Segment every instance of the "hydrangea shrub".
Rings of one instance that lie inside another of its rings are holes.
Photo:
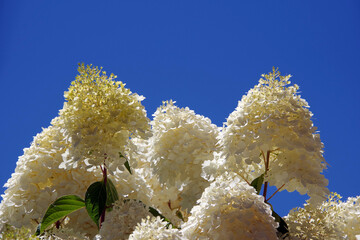
[[[212,124],[210,119],[197,114],[188,108],[180,108],[171,100],[163,102],[153,115],[153,120],[148,119],[146,111],[141,102],[145,98],[125,88],[125,83],[115,81],[116,75],[108,75],[100,68],[80,64],[78,75],[64,95],[65,102],[57,117],[51,121],[51,125],[36,136],[30,146],[18,160],[15,171],[5,185],[6,189],[0,204],[0,239],[126,239],[137,240],[144,239],[343,239],[360,239],[360,201],[358,196],[342,202],[339,195],[327,189],[328,181],[322,174],[327,165],[323,157],[323,145],[312,121],[308,103],[298,94],[299,86],[290,84],[290,75],[283,76],[275,69],[261,78],[258,83],[243,96],[236,109],[229,116],[222,128]],[[304,207],[291,210],[286,217],[280,217],[269,201],[279,191],[295,191],[310,196]],[[268,186],[275,186],[277,190],[270,194]]]

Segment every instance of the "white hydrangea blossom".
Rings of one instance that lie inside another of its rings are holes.
[[[356,196],[358,197],[349,197],[346,202],[342,202],[338,205],[342,211],[341,215],[337,215],[339,220],[344,222],[344,227],[343,232],[347,235],[348,239],[353,240],[360,238],[360,196]]]
[[[264,198],[256,194],[255,189],[250,186],[234,173],[225,173],[217,178],[204,192],[198,203],[191,211],[191,215],[186,223],[182,224],[182,231],[185,239],[262,239],[266,240],[273,239],[277,239],[276,232],[278,225],[272,216],[272,212],[269,205],[264,202]]]
[[[221,175],[227,171],[225,168],[226,166],[226,159],[221,152],[215,152],[214,155],[214,159],[205,161],[204,162],[202,165],[202,177],[208,181],[211,182],[215,180],[215,178]]]
[[[71,146],[63,155],[64,161],[61,167],[67,169],[78,168],[79,162],[85,161],[88,167],[101,165],[104,161],[110,170],[114,170],[123,166],[125,160],[119,156],[119,153],[125,154],[130,136],[133,137],[137,136],[146,137],[146,133],[150,127],[146,112],[141,102],[144,98],[124,87],[125,83],[112,81],[116,76],[112,74],[108,77],[106,73],[95,67],[81,65],[78,70],[80,74],[76,77],[69,89],[64,95],[66,101],[62,110],[60,110],[59,116],[52,121],[52,125],[61,127],[67,143]]]
[[[129,237],[129,240],[178,240],[182,239],[181,237],[181,233],[178,229],[174,228],[173,229],[171,225],[169,226],[168,227],[168,223],[164,221],[162,221],[160,217],[152,217],[150,220],[150,217],[145,218],[147,219],[142,219],[141,223],[138,224],[133,232]]]
[[[137,164],[151,171],[144,170],[154,195],[152,202],[161,211],[165,214],[167,207],[171,211],[175,209],[186,209],[190,210],[202,193],[203,189],[208,186],[208,182],[201,177],[202,171],[202,163],[206,160],[212,159],[214,153],[217,149],[217,137],[219,132],[217,127],[209,119],[195,113],[191,110],[187,108],[177,108],[172,101],[164,103],[154,114],[154,118],[151,123],[152,127],[152,136],[143,148],[148,149],[142,156],[143,162]]]
[[[150,141],[151,146],[151,166],[153,171],[158,174],[161,182],[167,182],[174,185],[176,177],[180,175],[180,180],[185,181],[186,179],[197,180],[201,180],[201,164],[206,160],[213,159],[213,153],[216,149],[218,130],[215,124],[211,124],[211,120],[203,116],[196,114],[188,108],[177,108],[172,101],[164,102],[163,106],[159,107],[155,113],[153,121],[151,122],[153,135]]]
[[[5,240],[12,240],[16,239],[27,240],[35,240],[39,238],[33,236],[32,232],[34,232],[32,230],[25,227],[20,228],[16,228],[7,224],[6,224],[1,227],[0,228],[0,239]]]
[[[274,69],[272,73],[262,75],[265,79],[260,79],[258,84],[244,96],[233,113],[228,117],[221,139],[222,152],[226,160],[225,167],[240,174],[250,182],[265,172],[266,159],[269,153],[270,159],[265,180],[271,185],[287,190],[291,192],[295,190],[302,194],[308,194],[313,202],[321,203],[328,192],[327,187],[328,181],[321,173],[326,167],[326,163],[322,155],[323,151],[323,145],[311,120],[312,114],[308,109],[308,103],[297,94],[298,85],[288,86],[290,76],[282,76]]]
[[[130,234],[133,232],[137,224],[141,222],[142,219],[150,215],[148,208],[142,203],[138,201],[134,200],[130,200],[124,201],[122,198],[114,203],[113,210],[106,213],[105,221],[103,222],[98,235],[97,234],[96,239],[115,240],[128,239]]]
[[[139,170],[135,168],[131,168],[132,174],[126,171],[115,171],[113,176],[111,178],[117,190],[119,195],[131,199],[136,199],[142,201],[145,205],[150,206],[151,202],[152,191],[149,187],[146,180]]]
[[[37,239],[44,240],[88,240],[92,239],[90,238],[83,233],[79,233],[75,230],[71,228],[62,228],[56,229],[58,228],[54,228],[49,231],[46,232],[41,236]]]
[[[0,220],[2,224],[6,223],[19,228],[23,226],[34,229],[41,220],[49,205],[58,198],[64,195],[75,194],[83,197],[89,185],[100,177],[96,172],[89,172],[84,169],[73,169],[69,170],[59,169],[58,167],[62,160],[62,154],[65,150],[65,144],[63,143],[61,131],[56,127],[49,127],[35,137],[30,147],[24,150],[24,155],[19,158],[15,172],[5,185],[6,189],[0,207]],[[87,233],[96,231],[96,226],[91,223],[91,219],[87,217],[90,228],[84,229]],[[76,225],[80,228],[87,225]]]
[[[137,197],[148,204],[150,198],[147,194],[144,180],[138,175],[129,175],[126,169],[122,169],[126,158],[119,157],[119,152],[129,150],[131,146],[129,136],[146,137],[150,125],[144,109],[140,102],[144,98],[130,92],[122,83],[111,81],[115,76],[111,75],[109,78],[97,68],[85,67],[81,65],[79,69],[80,74],[65,94],[66,102],[58,117],[52,121],[52,125],[36,136],[30,147],[24,150],[24,155],[19,158],[15,172],[5,185],[8,189],[6,190],[0,205],[0,224],[8,224],[18,227],[24,226],[34,230],[41,220],[50,204],[63,195],[77,195],[83,198],[89,185],[102,178],[101,172],[98,165],[105,162],[109,171],[117,175],[112,177],[120,195],[127,197]],[[85,211],[81,210],[75,214],[71,214],[68,227],[87,234],[90,238],[96,234],[97,228]]]
[[[345,202],[341,202],[341,196],[333,192],[328,198],[328,200],[323,202],[319,207],[312,207],[310,203],[305,204],[303,208],[296,208],[290,211],[290,213],[285,218],[289,228],[292,239],[311,239],[318,240],[323,239],[336,240],[341,239],[356,240],[356,235],[360,235],[360,197],[350,198]]]

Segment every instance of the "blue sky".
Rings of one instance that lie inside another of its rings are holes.
[[[360,2],[356,0],[334,1],[279,1],[110,1],[21,1],[1,0],[0,5],[0,73],[2,108],[0,122],[0,150],[2,154],[0,173],[0,185],[4,184],[14,170],[18,156],[23,154],[23,148],[29,147],[33,137],[57,115],[63,104],[63,94],[76,76],[78,62],[103,66],[107,72],[114,72],[131,90],[147,97],[144,102],[149,118],[163,100],[174,99],[181,108],[187,106],[197,113],[208,117],[219,127],[235,108],[242,95],[256,84],[261,74],[269,72],[274,65],[284,74],[293,74],[292,82],[299,85],[302,97],[307,100],[314,115],[313,120],[325,145],[325,158],[330,165],[324,175],[330,180],[329,189],[346,197],[360,195],[360,188],[358,184],[360,133],[360,88],[358,71],[360,67]],[[284,216],[292,207],[301,206],[306,198],[293,193],[282,192],[271,200],[277,212]]]

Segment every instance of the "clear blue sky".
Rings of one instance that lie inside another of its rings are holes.
[[[4,184],[14,170],[18,156],[23,154],[23,148],[29,147],[33,137],[57,115],[63,104],[63,93],[77,74],[77,62],[102,66],[108,73],[113,72],[133,91],[145,96],[144,104],[150,117],[163,100],[174,99],[180,107],[188,106],[197,113],[208,117],[219,127],[235,108],[242,95],[256,84],[261,74],[271,71],[272,66],[278,67],[283,74],[293,74],[292,82],[300,85],[301,94],[309,103],[314,114],[314,122],[320,131],[321,138],[325,145],[325,158],[331,166],[325,173],[330,182],[329,189],[346,197],[360,195],[359,178],[360,160],[358,151],[360,144],[360,93],[359,72],[360,66],[360,0],[330,1],[297,1],[293,0],[253,1],[53,1],[22,1],[0,0],[0,75],[1,87],[0,150],[1,154],[0,185]],[[284,216],[293,207],[301,205],[305,198],[285,192],[272,199],[275,209]]]

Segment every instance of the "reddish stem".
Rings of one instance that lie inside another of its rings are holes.
[[[269,169],[269,167],[270,155],[271,151],[267,151],[267,154],[266,159],[267,157],[266,162],[266,167],[265,165],[266,169],[266,173]]]
[[[100,229],[102,225],[102,224],[105,220],[105,215],[106,209],[105,207],[101,215],[100,220]]]
[[[105,165],[104,164],[103,177],[103,178],[105,186],[106,186],[107,180],[107,170]]]
[[[267,202],[266,197],[267,192],[268,182],[265,182],[264,186],[263,195],[265,200],[265,204]]]
[[[55,223],[57,229],[61,228],[60,227],[60,223],[61,224],[60,220],[56,221],[56,225]]]
[[[269,198],[264,201],[267,202],[279,191],[286,185],[284,183],[280,188],[275,191]]]

